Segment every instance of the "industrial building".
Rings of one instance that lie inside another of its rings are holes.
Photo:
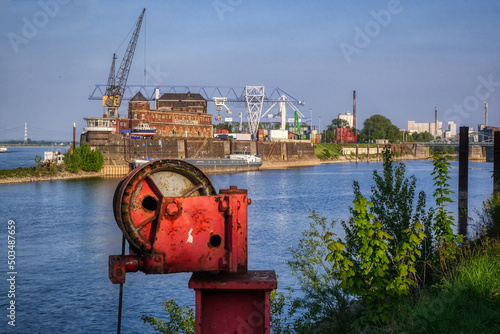
[[[338,114],[338,119],[342,119],[346,121],[348,124],[349,128],[355,127],[354,126],[354,115],[347,111],[346,114]]]
[[[422,123],[418,123],[412,120],[408,121],[408,131],[410,134],[415,133],[420,133],[427,132],[431,134],[436,137],[442,137],[443,132],[442,127],[442,122],[437,121],[439,122]],[[437,123],[437,130],[436,127],[436,123]]]
[[[188,93],[165,93],[155,99],[156,109],[150,109],[150,103],[140,91],[129,101],[128,112],[128,117],[131,129],[135,128],[141,123],[147,123],[152,128],[156,128],[156,136],[167,137],[211,138],[213,136],[212,115],[207,113],[207,102],[201,94]]]

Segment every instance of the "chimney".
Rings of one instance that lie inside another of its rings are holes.
[[[437,106],[435,106],[435,137],[437,137],[438,133],[438,121]]]
[[[158,102],[160,95],[160,90],[161,89],[157,88],[155,90],[155,109],[158,110]]]
[[[484,126],[486,127],[488,124],[488,103],[486,102],[484,102]]]
[[[356,92],[354,89],[353,94],[353,126],[355,130],[356,128]],[[356,133],[356,130],[355,131]]]

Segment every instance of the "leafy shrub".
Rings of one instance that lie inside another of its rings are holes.
[[[154,317],[142,315],[141,320],[149,324],[157,331],[168,334],[173,333],[195,334],[195,318],[193,310],[189,306],[181,307],[172,298],[171,300],[161,303],[169,316],[169,320],[166,322],[162,320],[158,320]]]
[[[491,237],[496,238],[500,237],[500,192],[496,192],[491,195],[488,199],[483,202],[482,212],[478,213],[479,222],[478,220],[479,230],[480,236],[487,236]]]
[[[99,171],[103,167],[104,163],[104,158],[102,154],[99,149],[92,150],[87,142],[85,145],[77,148],[72,152],[68,151],[64,156],[64,161],[66,165],[67,170],[74,173],[80,170],[89,171]]]

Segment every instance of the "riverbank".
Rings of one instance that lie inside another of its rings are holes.
[[[90,172],[80,171],[76,173],[72,173],[67,171],[61,171],[56,174],[48,175],[40,175],[18,176],[4,177],[0,178],[0,184],[7,184],[24,183],[46,181],[63,180],[76,179],[98,177],[103,177],[99,172]]]

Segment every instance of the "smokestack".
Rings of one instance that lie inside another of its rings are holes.
[[[356,92],[354,89],[353,94],[353,126],[355,130],[356,128]],[[356,133],[356,130],[355,131]]]
[[[484,122],[485,128],[488,124],[488,103],[486,102],[484,102]]]
[[[435,137],[437,137],[438,131],[438,121],[437,106],[435,108]]]
[[[160,90],[161,89],[157,88],[155,90],[155,109],[158,110],[158,103],[160,96]]]

